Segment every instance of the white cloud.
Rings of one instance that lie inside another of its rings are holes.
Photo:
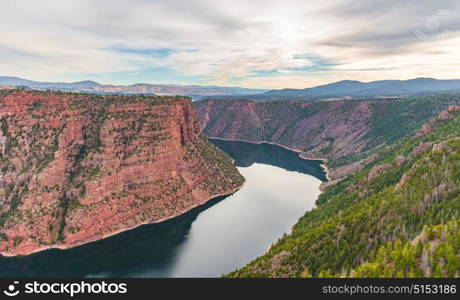
[[[50,1],[3,0],[0,15],[1,24],[0,31],[0,69],[2,74],[21,76],[37,80],[62,80],[68,78],[84,79],[89,74],[121,73],[134,74],[150,68],[166,68],[188,76],[196,76],[205,80],[204,84],[230,85],[236,82],[242,86],[271,88],[302,87],[344,79],[370,80],[424,76],[444,78],[459,77],[452,63],[459,60],[458,48],[460,24],[458,0],[429,1],[425,0],[354,1],[340,0],[311,2],[290,0],[278,1],[196,1],[100,0],[96,1],[84,0]],[[165,57],[156,57],[148,54],[150,49],[172,49],[171,54]],[[259,75],[272,70],[279,70],[269,76]],[[140,51],[119,51],[119,49],[135,49]],[[155,78],[144,78],[152,83]],[[121,77],[116,80],[125,83]]]

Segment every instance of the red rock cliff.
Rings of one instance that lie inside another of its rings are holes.
[[[1,121],[0,142],[0,253],[4,255],[26,254],[53,247],[66,248],[97,240],[145,223],[157,222],[183,213],[217,195],[230,193],[242,185],[243,179],[232,164],[230,158],[205,140],[200,134],[195,112],[188,98],[107,96],[40,92],[10,91],[0,93],[0,117]]]
[[[255,102],[244,100],[211,99],[194,102],[198,118],[207,137],[256,142],[266,142],[278,144],[301,152],[303,157],[314,158],[324,158],[328,160],[329,178],[338,179],[358,170],[378,157],[373,151],[391,144],[404,136],[415,134],[417,129],[430,119],[449,107],[450,112],[456,110],[459,99],[451,96],[439,97],[434,100],[428,97],[408,99],[387,99],[316,101],[283,101]]]

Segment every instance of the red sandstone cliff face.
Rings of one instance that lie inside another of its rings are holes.
[[[451,104],[457,103],[459,99],[447,97],[435,100],[428,99],[388,100],[350,100],[307,102],[301,101],[255,102],[243,100],[206,100],[194,102],[203,131],[209,137],[256,142],[266,142],[278,144],[292,149],[302,153],[302,157],[329,160],[329,176],[332,180],[339,179],[362,168],[376,159],[379,155],[371,151],[384,147],[405,136],[416,133],[417,128],[450,106],[449,110],[455,110],[459,107]],[[432,129],[428,123],[422,131],[428,131]]]
[[[204,139],[200,134],[195,112],[188,98],[104,96],[38,92],[14,91],[0,94],[0,118],[1,122],[0,151],[0,253],[4,255],[26,254],[51,247],[66,248],[93,241],[143,224],[156,222],[179,215],[217,195],[231,193],[241,185],[243,180],[227,156]]]
[[[257,103],[246,101],[236,101],[223,103],[222,100],[209,100],[195,104],[200,122],[207,136],[233,139],[262,140],[281,144],[303,152],[306,156],[335,158],[359,152],[366,146],[367,142],[362,137],[370,130],[366,123],[372,115],[372,110],[368,102],[363,101],[358,103],[350,110],[349,106],[343,101],[323,103],[318,108],[318,103],[298,102],[294,101],[288,102],[273,102]],[[332,147],[334,151],[322,151]]]
[[[302,157],[322,159],[336,159],[359,153],[365,149],[369,142],[365,137],[370,129],[368,123],[374,111],[369,102],[365,101],[357,102],[352,106],[344,101],[340,101],[317,103],[293,101],[287,102],[273,102],[257,103],[246,101],[235,101],[207,100],[195,103],[199,120],[206,136],[210,137],[258,142],[265,141],[285,146],[302,153]],[[332,170],[331,177],[339,177],[343,175]]]

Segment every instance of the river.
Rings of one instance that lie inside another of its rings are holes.
[[[235,160],[235,164],[246,180],[242,189],[231,195],[217,198],[178,217],[156,224],[145,225],[96,242],[65,250],[51,249],[24,257],[0,258],[0,277],[217,277],[243,266],[267,251],[272,243],[277,241],[284,233],[288,233],[290,229],[305,212],[312,209],[319,194],[319,186],[326,178],[319,161],[310,161],[302,159],[296,153],[278,146],[267,144],[211,140],[220,148],[228,153]]]

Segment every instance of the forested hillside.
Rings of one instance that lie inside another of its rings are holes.
[[[327,188],[318,201],[319,207],[306,213],[293,228],[292,234],[283,236],[268,252],[245,267],[228,275],[238,277],[283,277],[382,276],[387,277],[418,276],[459,276],[459,235],[458,224],[460,215],[460,115],[455,106],[446,111],[428,123],[415,135],[406,138],[378,150],[378,158],[360,171]]]
[[[397,240],[379,248],[375,259],[365,263],[356,268],[352,275],[356,277],[436,277],[440,278],[445,277],[459,277],[459,267],[458,250],[460,246],[460,219],[457,218],[450,221],[446,224],[442,224],[434,226],[426,226],[421,234],[417,238],[410,242],[404,242]]]

